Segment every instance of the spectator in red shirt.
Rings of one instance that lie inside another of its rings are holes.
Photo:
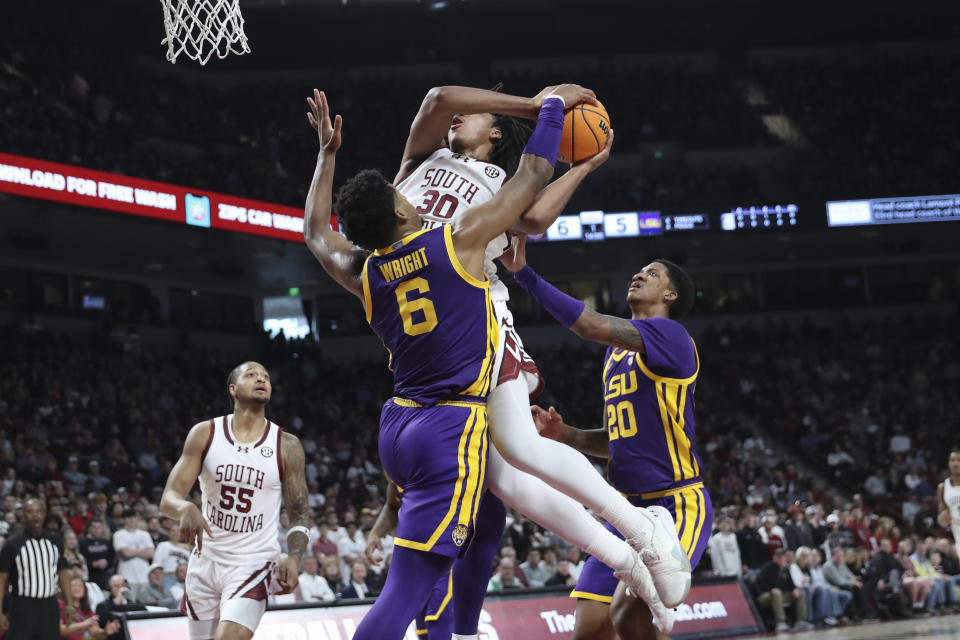
[[[79,536],[83,534],[87,523],[92,518],[92,514],[89,510],[87,500],[82,496],[77,496],[71,505],[69,523],[74,532]]]

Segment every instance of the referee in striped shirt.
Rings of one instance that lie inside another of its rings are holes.
[[[46,513],[45,504],[38,499],[29,499],[23,507],[24,531],[8,538],[0,551],[0,598],[7,592],[8,583],[12,588],[12,598],[7,612],[0,615],[0,631],[7,630],[7,640],[59,640],[60,633],[59,622],[60,614],[56,596],[58,581],[69,614],[73,611],[69,568],[63,554],[63,544],[59,537],[42,529]]]

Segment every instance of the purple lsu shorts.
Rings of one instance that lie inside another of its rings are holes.
[[[468,547],[474,533],[477,511],[484,489],[488,442],[486,404],[459,401],[441,402],[429,407],[401,398],[393,398],[384,404],[381,415],[378,448],[384,471],[402,494],[395,540],[395,545],[421,551],[427,551],[451,557],[460,557]]]
[[[712,529],[712,504],[709,493],[704,488],[701,481],[676,489],[637,496],[628,496],[629,501],[636,506],[647,507],[659,505],[667,509],[673,515],[682,547],[688,554],[692,567],[696,567],[708,544]],[[590,557],[585,563],[574,589],[569,597],[579,598],[607,603],[611,603],[619,581],[614,575],[614,570],[608,567],[594,557]],[[623,540],[622,535],[608,523],[605,523],[606,528]]]

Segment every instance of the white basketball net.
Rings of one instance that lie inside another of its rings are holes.
[[[204,66],[215,53],[220,60],[231,54],[240,55],[251,52],[243,28],[244,20],[240,11],[239,0],[160,0],[164,8],[164,24],[167,37],[161,42],[168,45],[167,58],[173,64],[181,53]]]

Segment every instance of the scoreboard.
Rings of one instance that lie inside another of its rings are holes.
[[[728,209],[688,213],[664,213],[659,211],[607,212],[600,210],[583,211],[575,215],[562,215],[542,234],[529,237],[533,241],[554,241],[577,240],[585,242],[596,242],[608,239],[628,238],[687,232],[710,231],[716,229],[727,232],[791,228],[797,226],[799,209],[795,204],[737,207]]]

